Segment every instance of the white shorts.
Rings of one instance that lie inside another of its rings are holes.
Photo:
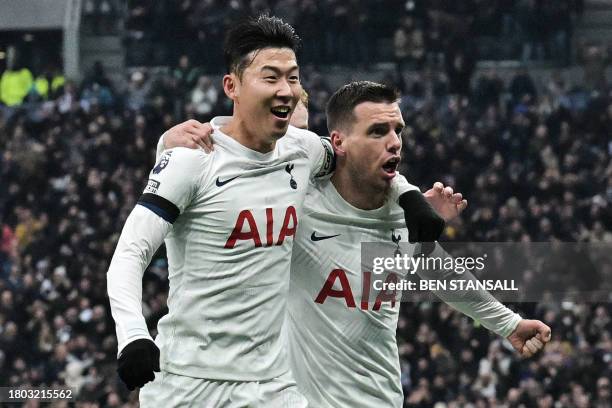
[[[144,385],[140,390],[139,398],[141,408],[170,408],[174,407],[229,408],[306,408],[308,404],[306,399],[298,390],[295,382],[289,372],[280,376],[269,380],[254,382],[241,382],[219,381],[183,376],[163,371],[155,374],[155,380]]]

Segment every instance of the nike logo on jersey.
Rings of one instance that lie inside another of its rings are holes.
[[[221,181],[218,176],[216,180],[216,185],[217,187],[221,187],[239,177],[240,176],[235,176],[235,177],[222,181]]]
[[[312,232],[311,237],[310,237],[312,241],[319,241],[336,237],[340,235],[342,234],[338,234],[329,236],[318,236],[317,237],[316,232]]]

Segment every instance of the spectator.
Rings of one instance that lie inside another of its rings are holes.
[[[571,58],[571,41],[572,31],[571,0],[561,0],[559,1],[550,1],[546,3],[550,17],[549,19],[550,29],[550,41],[549,48],[551,51],[551,57],[555,59],[564,65],[569,65]]]
[[[475,68],[475,62],[470,52],[466,47],[462,46],[458,47],[454,46],[450,46],[445,56],[447,77],[449,78],[450,93],[465,96],[469,95],[471,88],[471,78]]]
[[[583,49],[582,61],[584,72],[584,82],[586,89],[590,90],[607,89],[606,69],[608,66],[610,61],[608,53],[604,46],[590,45]]]
[[[200,69],[192,65],[190,59],[188,55],[182,55],[179,60],[178,66],[173,70],[172,75],[176,81],[177,91],[184,95],[188,93],[195,86],[197,81],[200,74]]]
[[[399,72],[403,72],[405,68],[412,68],[421,69],[425,62],[425,47],[423,31],[414,26],[414,20],[410,17],[405,17],[401,26],[395,31],[394,38],[394,55]]]
[[[526,101],[532,103],[537,95],[537,91],[533,80],[525,67],[521,67],[511,81],[510,88],[510,92],[512,97],[513,105]]]
[[[486,70],[477,78],[474,93],[474,100],[480,109],[486,109],[492,106],[497,107],[499,106],[502,93],[504,90],[504,84],[494,68]]]
[[[25,68],[13,69],[9,68],[3,72],[0,78],[0,101],[8,107],[13,107],[21,104],[33,85],[33,77],[31,71],[24,67]]]
[[[570,0],[563,0],[560,4],[547,0],[498,0],[494,1],[470,0],[449,2],[413,0],[351,0],[343,2],[335,0],[276,1],[258,0],[221,2],[213,0],[204,1],[160,2],[140,1],[130,2],[126,27],[128,61],[134,65],[170,65],[182,54],[187,54],[196,65],[206,67],[206,73],[218,73],[222,58],[216,45],[222,42],[222,33],[235,21],[246,16],[271,13],[293,23],[300,35],[309,40],[304,43],[302,63],[323,62],[346,65],[376,62],[388,62],[396,59],[394,42],[403,42],[400,28],[408,16],[418,28],[412,36],[409,30],[404,30],[419,51],[418,62],[422,50],[427,56],[427,62],[437,67],[443,63],[444,50],[457,38],[469,36],[474,49],[481,50],[480,54],[492,59],[551,59],[570,58],[568,47],[571,42],[573,15],[581,15],[580,7],[572,6]],[[98,10],[96,4],[110,4],[108,16],[112,16],[117,8],[110,0],[88,0],[85,10]],[[175,23],[170,27],[165,23],[170,20]]]
[[[139,112],[143,110],[147,102],[147,97],[150,91],[150,84],[146,80],[145,74],[141,71],[136,71],[132,73],[128,86],[128,92],[126,100],[128,108],[136,112]]]
[[[521,0],[518,5],[517,13],[522,35],[522,61],[528,61],[534,59],[540,60],[544,59],[545,53],[545,45],[547,38],[547,20],[541,2],[536,0]]]
[[[201,118],[209,117],[213,110],[217,102],[218,96],[218,92],[217,88],[213,83],[211,79],[202,75],[198,80],[198,83],[191,93],[190,106],[188,107],[188,111],[193,111]]]

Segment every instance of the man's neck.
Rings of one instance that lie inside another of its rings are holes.
[[[262,153],[268,153],[275,149],[275,141],[264,141],[256,137],[253,132],[249,130],[244,121],[234,116],[226,125],[222,126],[220,130],[225,134],[231,137],[247,148]]]
[[[372,210],[377,209],[383,206],[385,201],[386,196],[384,192],[368,189],[357,180],[350,175],[348,171],[341,169],[337,169],[330,179],[337,191],[343,199],[354,207],[364,210]]]

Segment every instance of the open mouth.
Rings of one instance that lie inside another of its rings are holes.
[[[394,174],[398,166],[400,161],[400,157],[393,157],[385,162],[382,167],[384,171],[388,174]]]
[[[271,108],[271,113],[277,117],[283,119],[287,119],[292,109],[288,106],[279,106]]]

